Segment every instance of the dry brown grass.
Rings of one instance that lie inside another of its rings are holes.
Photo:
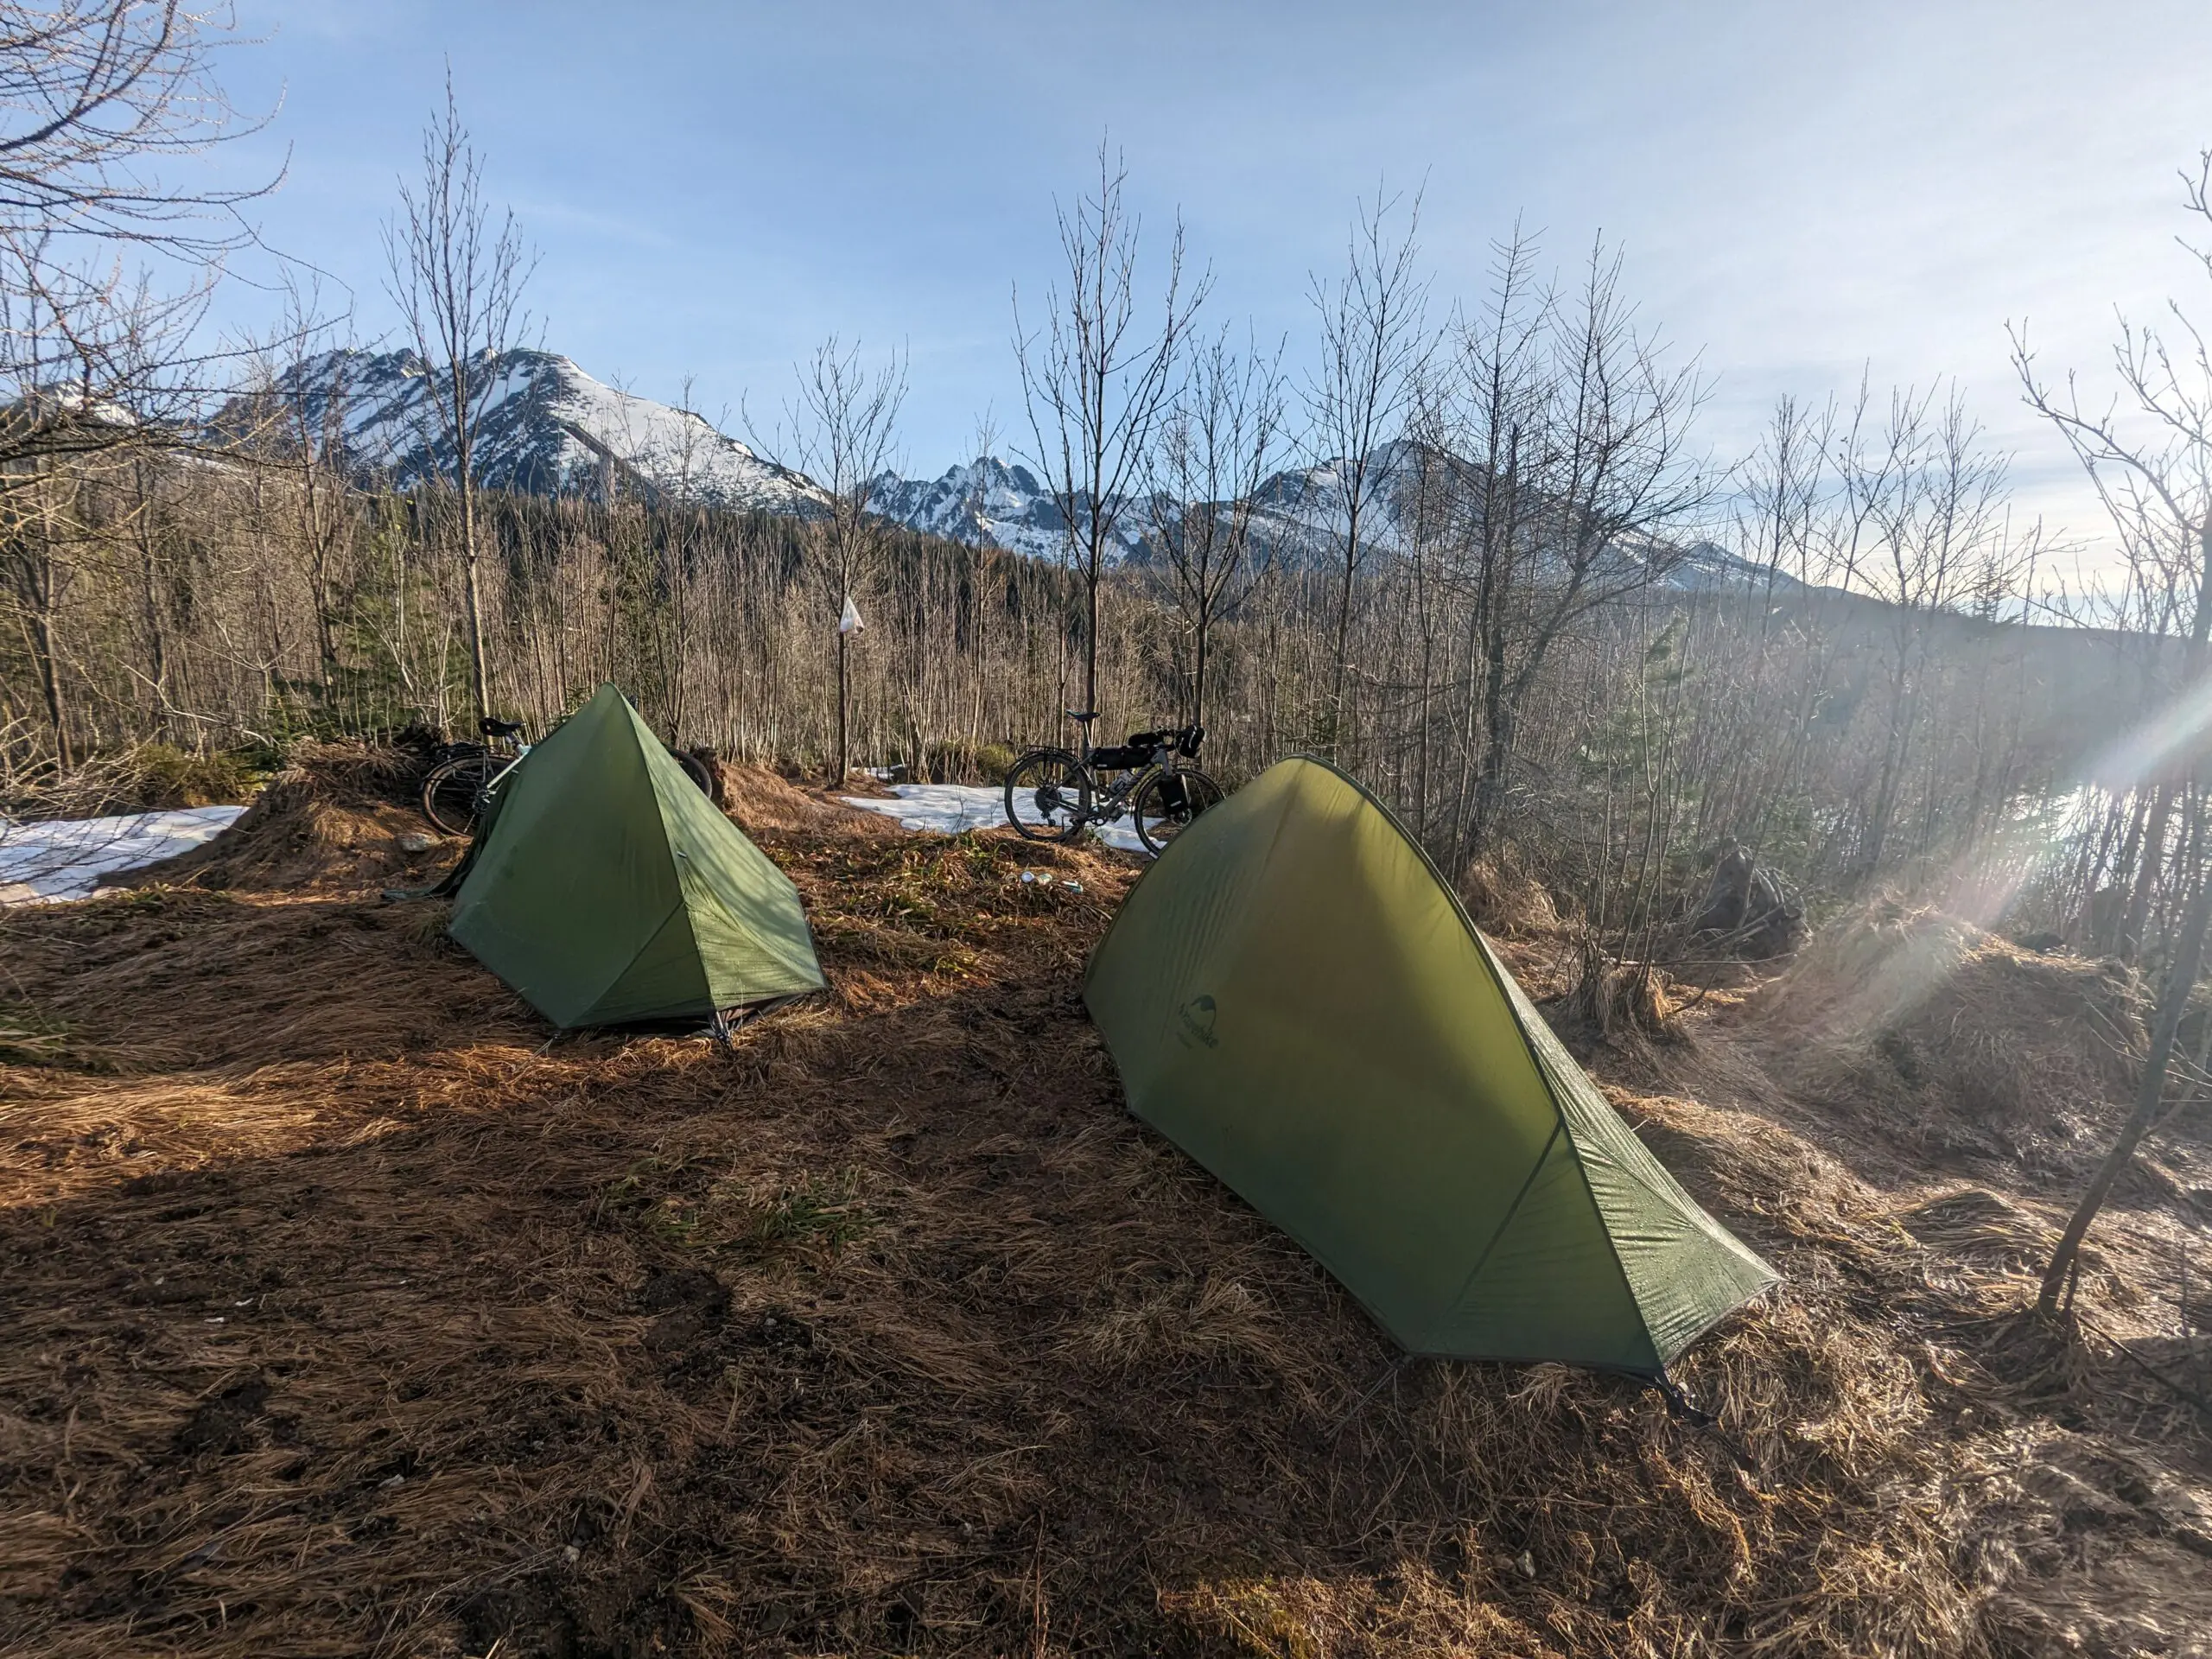
[[[1879,900],[1826,928],[1762,999],[1764,1022],[1790,1057],[1784,1069],[1801,1090],[1872,1119],[1923,1159],[1989,1161],[2028,1178],[2075,1184],[2107,1144],[2133,1089],[2135,1055],[2145,1046],[2145,1000],[2139,982],[2116,964],[2024,950],[1953,917]]]
[[[983,836],[916,840],[759,773],[734,779],[734,811],[803,888],[835,992],[745,1029],[732,1052],[680,1034],[556,1037],[440,934],[435,909],[379,906],[352,860],[379,809],[320,802],[337,873],[284,891],[150,888],[10,918],[0,964],[59,1046],[25,1052],[0,1076],[0,1648],[41,1654],[1012,1653],[1984,1655],[2026,1649],[2189,1652],[2212,1527],[2189,1517],[2202,1426],[2107,1352],[2014,1366],[2032,1204],[1888,1191],[1763,1114],[1658,1090],[1615,1097],[1695,1190],[1791,1276],[1788,1287],[1693,1351],[1681,1376],[1758,1471],[1630,1382],[1559,1369],[1402,1363],[1317,1266],[1127,1113],[1077,995],[1081,964],[1134,872],[1128,861]],[[1758,1092],[1759,1073],[1711,1031],[1670,1061]],[[2120,1238],[2083,1293],[2107,1315]],[[220,856],[253,858],[251,826]]]
[[[1548,891],[1509,849],[1500,856],[1481,858],[1469,864],[1460,878],[1459,894],[1471,917],[1485,933],[1498,938],[1547,938],[1559,928],[1560,918]]]
[[[425,853],[410,853],[401,842],[439,839],[417,809],[422,777],[421,758],[405,752],[368,748],[359,744],[307,742],[296,747],[286,768],[270,779],[229,834],[167,860],[110,879],[102,885],[119,887],[183,887],[211,891],[356,893],[384,884],[418,885],[458,853],[459,844],[434,845]]]

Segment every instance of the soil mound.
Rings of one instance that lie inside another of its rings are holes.
[[[420,813],[416,794],[422,778],[422,757],[410,751],[350,744],[303,744],[235,823],[211,841],[177,856],[109,878],[103,886],[119,887],[186,887],[217,891],[334,893],[428,884],[462,849],[463,842],[439,836]]]
[[[878,815],[861,812],[840,804],[830,793],[806,787],[764,766],[719,764],[722,804],[728,815],[751,836],[778,832],[837,838],[875,838],[902,834],[895,824]],[[857,788],[844,792],[865,792]]]
[[[2132,1098],[2148,1010],[2140,982],[2117,964],[2033,952],[1934,909],[1914,909],[1885,899],[1823,928],[1786,974],[1753,1001],[1754,1016],[1770,1035],[1785,1042],[1789,1079],[1806,1095],[1865,1118],[1900,1145],[1929,1158],[1961,1156],[2001,1160],[2035,1177],[2075,1179],[2103,1148]]]

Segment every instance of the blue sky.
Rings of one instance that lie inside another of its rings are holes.
[[[718,412],[773,408],[798,359],[831,331],[912,354],[905,466],[932,474],[971,453],[979,416],[1020,426],[1008,292],[1041,293],[1053,272],[1053,199],[1081,189],[1103,133],[1126,154],[1133,198],[1158,238],[1178,209],[1217,283],[1210,309],[1309,348],[1308,272],[1336,265],[1357,198],[1377,188],[1425,191],[1422,244],[1440,300],[1480,295],[1489,242],[1522,215],[1567,264],[1600,231],[1620,244],[1642,310],[1718,378],[1705,431],[1719,452],[1742,446],[1776,393],[1847,391],[1867,364],[1878,385],[1955,376],[2015,466],[2024,505],[2082,533],[2102,529],[2066,457],[2019,408],[2003,325],[2027,317],[2048,365],[2102,368],[2117,305],[2142,316],[2177,294],[2212,317],[2212,285],[2178,248],[2176,170],[2212,142],[2212,6],[2180,0],[1975,3],[1306,4],[1090,0],[1088,3],[567,4],[566,0],[238,0],[243,29],[264,39],[230,55],[224,74],[244,107],[283,106],[269,129],[207,164],[242,178],[289,149],[289,178],[259,213],[268,240],[348,286],[365,339],[391,328],[378,236],[450,60],[463,115],[486,156],[486,181],[543,254],[530,296],[549,346],[642,394]],[[221,302],[233,327],[265,321],[267,296],[238,286]]]

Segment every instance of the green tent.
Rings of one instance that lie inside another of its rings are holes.
[[[808,926],[794,886],[692,782],[614,686],[606,685],[500,782],[454,901],[450,933],[556,1025],[564,1027],[698,1016],[773,1001],[823,988]]]
[[[1303,758],[1282,762],[1185,830],[1132,892],[1090,966],[1085,1000],[1119,1066],[1131,1106],[1317,1257],[1407,1351],[1421,1355],[1521,1361],[1554,1360],[1655,1376],[1701,1332],[1776,1280],[1772,1270],[1700,1209],[1640,1142],[1550,1032],[1420,849],[1380,804],[1334,767]]]

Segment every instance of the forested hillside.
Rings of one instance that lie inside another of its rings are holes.
[[[1834,550],[1794,546],[1758,565],[1694,584],[1649,581],[1640,566],[1603,576],[1606,592],[1572,596],[1533,560],[1519,592],[1488,605],[1465,548],[1440,538],[1366,550],[1353,587],[1340,689],[1333,658],[1340,575],[1312,558],[1248,552],[1206,623],[1206,692],[1198,702],[1195,611],[1176,566],[1158,547],[1104,571],[1099,583],[1099,702],[1109,729],[1200,716],[1209,727],[1208,755],[1228,779],[1291,752],[1327,752],[1375,781],[1448,868],[1480,857],[1517,859],[1584,905],[1622,940],[1673,914],[1722,837],[1734,837],[1811,889],[1842,896],[1878,881],[1974,884],[1993,891],[2031,874],[2031,861],[2130,809],[2102,752],[2148,705],[2171,651],[2110,630],[2025,624],[1997,595],[1901,601],[1823,582]],[[12,785],[27,800],[70,764],[160,743],[187,750],[270,752],[300,738],[471,725],[466,611],[453,492],[365,487],[350,474],[276,446],[251,458],[119,447],[48,467],[17,495],[6,589],[18,625],[1,637]],[[824,527],[792,517],[700,505],[485,493],[479,498],[482,609],[493,707],[542,733],[601,681],[613,679],[660,729],[688,744],[819,770],[835,743],[836,625],[842,597],[820,550]],[[979,778],[995,755],[1030,741],[1073,741],[1061,710],[1079,700],[1084,624],[1081,574],[1058,563],[881,526],[854,595],[868,624],[851,645],[851,752],[914,775]],[[2092,849],[2089,864],[2044,858],[2017,906],[2021,927],[2064,931],[2086,926],[2088,887],[2124,880],[2122,847]]]

